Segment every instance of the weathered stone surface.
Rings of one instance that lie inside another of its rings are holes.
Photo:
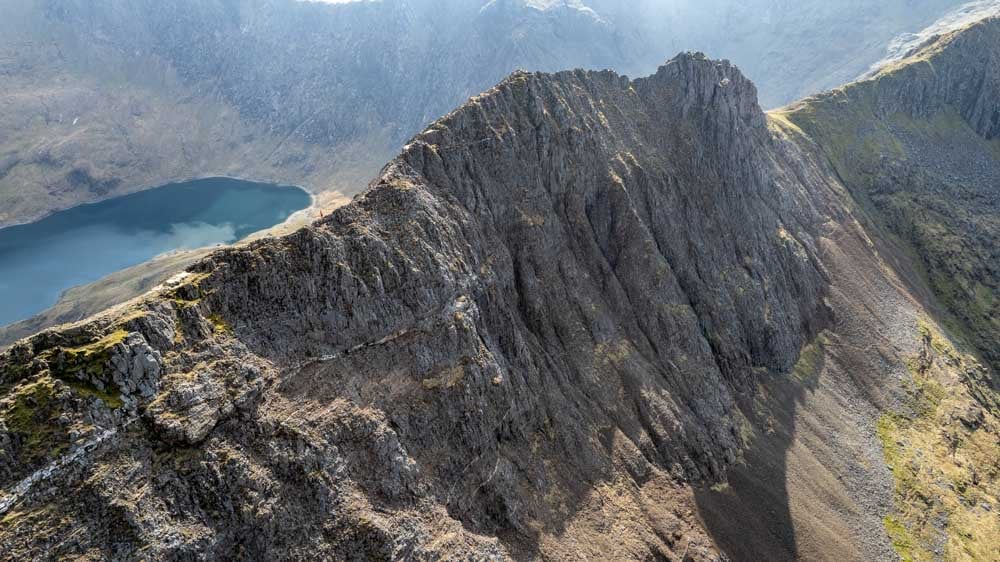
[[[785,162],[786,149],[770,135],[753,86],[732,65],[684,54],[649,78],[634,82],[610,73],[517,74],[418,135],[367,193],[323,222],[283,239],[218,253],[195,268],[188,282],[169,290],[170,302],[151,301],[131,324],[142,331],[115,345],[108,364],[131,412],[133,395],[148,425],[148,437],[172,447],[199,447],[288,430],[277,413],[309,395],[331,411],[307,446],[328,442],[337,465],[372,500],[392,505],[431,502],[472,532],[532,535],[534,522],[558,517],[551,495],[615,476],[622,461],[642,480],[652,466],[684,482],[718,481],[740,453],[741,441],[734,395],[753,390],[758,372],[782,372],[795,364],[799,348],[831,318],[822,301],[825,283],[811,231],[819,215],[801,200],[806,189]],[[280,454],[266,453],[267,463],[289,463]],[[155,465],[142,473],[158,479]]]

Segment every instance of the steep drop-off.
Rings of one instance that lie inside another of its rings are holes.
[[[907,252],[907,241],[881,234],[827,142],[788,114],[764,115],[752,84],[732,65],[686,53],[647,78],[632,81],[611,72],[517,73],[416,136],[356,201],[290,236],[217,252],[139,303],[76,326],[48,331],[18,343],[0,357],[0,546],[15,557],[325,559],[737,559],[882,560],[906,552],[990,553],[988,515],[998,508],[989,447],[996,447],[997,411],[989,406],[988,370],[937,322],[948,315],[920,275],[922,254]],[[955,433],[954,450],[975,473],[958,499],[941,495],[943,524],[929,530],[906,499],[910,457],[944,426]],[[972,123],[996,108],[996,92],[967,112],[963,81],[898,101],[919,121],[934,121],[922,104],[933,96]],[[951,68],[947,53],[983,51],[972,41],[941,42],[934,55],[939,73]],[[990,58],[960,68],[972,78],[996,75]],[[995,21],[968,32],[1000,35]]]

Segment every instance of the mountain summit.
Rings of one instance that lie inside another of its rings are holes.
[[[77,556],[94,559],[456,559],[879,560],[940,551],[989,560],[996,523],[999,410],[988,336],[969,338],[997,305],[984,256],[992,239],[954,218],[934,230],[969,251],[969,284],[979,308],[967,311],[935,279],[953,272],[920,233],[909,231],[890,203],[904,199],[916,213],[933,199],[951,153],[920,153],[935,138],[962,138],[986,175],[996,173],[997,66],[988,49],[1000,42],[1000,21],[991,20],[946,37],[872,79],[770,115],[760,110],[755,86],[728,62],[683,53],[646,78],[632,80],[611,72],[516,73],[419,133],[354,202],[293,235],[217,252],[141,300],[87,322],[23,339],[0,357],[0,546],[15,558]],[[971,196],[996,199],[995,184],[963,181]],[[914,162],[921,184],[892,174],[900,162]]]

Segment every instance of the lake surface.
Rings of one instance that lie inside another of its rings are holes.
[[[63,291],[74,286],[93,282],[113,272],[139,264],[166,252],[235,242],[254,233],[284,222],[290,215],[309,206],[312,198],[303,189],[225,178],[209,178],[187,182],[171,184],[149,190],[67,210],[30,224],[0,229],[0,325],[6,325],[32,316],[54,305]]]

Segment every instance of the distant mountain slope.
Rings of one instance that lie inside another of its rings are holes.
[[[661,63],[662,56],[684,50],[699,50],[718,58],[731,60],[759,86],[762,106],[773,108],[856,79],[875,62],[885,57],[887,48],[901,34],[918,32],[942,15],[963,4],[966,0],[893,0],[874,2],[866,0],[840,0],[835,2],[764,0],[637,0],[626,2],[615,0],[582,0],[631,35],[639,37],[642,47],[636,50],[634,59],[617,68],[628,73],[645,74]]]
[[[0,38],[0,64],[6,79],[0,125],[8,133],[0,142],[0,224],[30,219],[48,211],[178,178],[217,173],[302,183],[315,191],[357,192],[404,140],[436,116],[520,66],[549,69],[579,66],[609,67],[622,58],[607,24],[571,9],[542,12],[503,2],[481,10],[467,2],[401,2],[330,5],[278,0],[179,2],[120,0],[98,3],[73,0],[33,0],[17,3],[4,19],[12,31]]]
[[[950,34],[910,54],[906,59],[883,69],[871,79],[792,105],[784,115],[819,143],[835,165],[840,176],[862,202],[869,204],[893,233],[911,244],[921,257],[932,287],[954,313],[968,336],[1000,373],[1000,264],[1000,110],[997,98],[1000,93],[1000,19],[991,19]]]
[[[966,340],[969,326],[997,334],[934,280],[948,272],[963,291],[988,285],[989,218],[962,202],[942,212],[939,189],[957,186],[987,198],[1000,155],[992,152],[999,111],[995,46],[1000,43],[1000,20],[991,20],[942,39],[875,78],[768,115],[759,108],[754,85],[731,64],[696,54],[681,54],[647,78],[632,80],[611,72],[517,73],[419,133],[354,202],[293,235],[215,252],[163,288],[131,306],[78,325],[40,333],[0,354],[0,549],[17,558],[163,559],[513,559],[861,560],[996,559],[1000,432],[995,373]],[[937,236],[962,249],[959,266],[911,231],[897,207],[930,212]],[[915,181],[894,181],[903,157],[913,164]],[[971,150],[950,152],[956,138]]]
[[[894,39],[889,45],[889,52],[885,58],[874,63],[869,74],[864,77],[869,77],[879,71],[883,66],[903,59],[910,55],[914,50],[923,47],[926,43],[934,41],[938,36],[955,31],[975,22],[989,17],[1000,16],[1000,0],[974,0],[946,13],[933,23],[920,31],[903,33]]]
[[[547,71],[575,68],[610,68],[646,75],[679,50],[698,49],[735,60],[763,86],[765,105],[776,105],[850,79],[884,55],[886,43],[898,33],[918,30],[959,1],[941,0],[842,3],[757,1],[753,3],[684,2],[665,12],[657,2],[525,2],[521,0],[393,0],[331,4],[280,0],[108,0],[1,0],[0,69],[4,82],[0,107],[0,225],[31,220],[55,210],[174,180],[207,175],[232,175],[300,183],[318,192],[356,193],[406,139],[436,117],[518,68]]]

